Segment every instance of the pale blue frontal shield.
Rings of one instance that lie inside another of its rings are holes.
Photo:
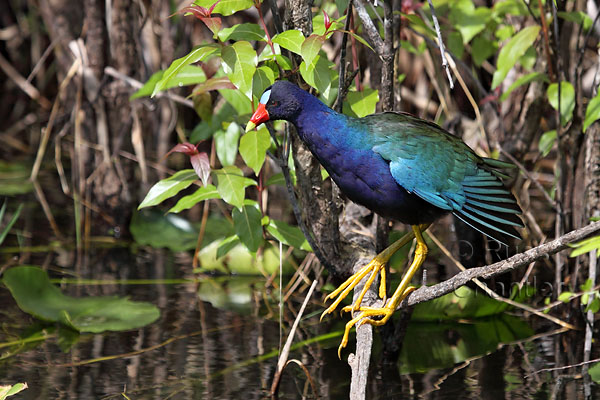
[[[271,91],[272,90],[268,90],[264,92],[260,99],[260,103],[266,105],[270,97]]]

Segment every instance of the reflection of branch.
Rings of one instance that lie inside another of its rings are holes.
[[[402,303],[402,307],[411,306],[436,298],[449,293],[475,278],[482,278],[487,279],[515,269],[556,253],[567,248],[570,243],[583,239],[590,235],[600,231],[600,220],[577,230],[568,233],[554,240],[513,256],[508,259],[487,266],[469,269],[456,275],[448,280],[432,286],[419,288],[414,292]]]
[[[288,362],[288,358],[291,346],[292,345],[295,332],[302,317],[307,304],[319,280],[315,278],[308,292],[289,333],[284,347],[281,351],[280,356],[278,360],[277,367],[271,388],[271,395],[276,397],[278,391],[279,385],[283,371]],[[309,374],[308,377],[314,392],[314,385]]]

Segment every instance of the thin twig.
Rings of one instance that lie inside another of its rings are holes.
[[[517,166],[521,172],[525,175],[525,177],[535,185],[537,189],[541,191],[545,200],[550,206],[553,210],[557,211],[557,206],[556,202],[552,199],[544,188],[539,181],[532,176],[530,172],[526,169],[524,165],[519,162],[513,155],[508,152],[497,142],[496,146],[502,154],[508,158],[510,162]]]
[[[8,77],[14,81],[17,86],[31,98],[40,104],[41,107],[46,110],[50,110],[53,104],[45,97],[40,93],[38,89],[29,82],[14,68],[6,58],[0,54],[0,68],[5,72]]]
[[[512,306],[534,314],[542,318],[548,319],[552,322],[569,329],[576,329],[576,327],[570,324],[548,314],[546,314],[526,305],[501,296],[491,290],[487,285],[474,277],[473,282],[492,298],[498,301],[503,302]],[[437,237],[430,232],[427,232],[429,236],[443,253],[462,271],[466,271],[468,269],[462,265],[459,260],[455,259],[447,248],[441,243]]]
[[[105,74],[115,78],[123,81],[128,84],[132,87],[136,89],[140,89],[143,85],[143,83],[122,73],[118,71],[112,67],[109,66],[104,69]],[[165,97],[193,109],[194,108],[193,101],[185,98],[181,96],[168,92],[160,92],[154,97],[160,98]]]
[[[43,130],[42,135],[30,177],[30,180],[35,181],[39,172],[49,139],[59,108],[61,95],[73,77],[78,71],[80,63],[80,59],[76,59],[71,66],[65,77],[61,83],[58,90],[58,94],[52,108],[48,122],[46,126]]]
[[[452,58],[450,58],[450,62],[449,64],[452,69],[458,80],[474,111],[479,129],[482,137],[489,144],[483,121],[479,107],[472,94],[462,77],[457,67]]]
[[[565,234],[554,240],[513,256],[508,259],[483,267],[472,268],[460,273],[445,281],[435,285],[426,287],[422,287],[413,292],[402,304],[401,308],[409,307],[441,296],[448,293],[465,284],[475,278],[483,278],[485,279],[502,274],[561,251],[568,248],[568,244],[578,241],[600,231],[600,221],[589,224],[584,227]]]
[[[345,88],[346,78],[346,62],[347,48],[348,34],[350,27],[350,15],[353,11],[352,10],[352,2],[349,2],[346,12],[346,18],[344,31],[342,39],[339,62],[338,85],[338,94],[333,106],[333,109],[340,113],[342,112],[343,108],[343,101],[346,93],[343,92],[343,88]]]
[[[384,42],[369,15],[362,1],[363,0],[353,0],[352,2],[357,11],[357,13],[370,40],[377,54],[381,57],[382,54],[384,54]]]
[[[61,233],[57,223],[53,216],[51,208],[48,203],[45,196],[43,191],[37,180],[33,180],[32,183],[37,197],[39,202],[50,225],[56,236],[59,241],[63,241],[63,236]]]
[[[449,83],[450,89],[454,89],[454,85],[449,69],[449,65],[445,55],[445,48],[438,20],[436,16],[435,11],[432,0],[428,0],[429,5],[436,32],[438,39],[438,48],[439,46],[442,62],[442,67],[445,69]]]

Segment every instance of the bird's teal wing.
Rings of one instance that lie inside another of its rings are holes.
[[[459,218],[481,232],[504,243],[506,236],[521,238],[514,228],[523,226],[518,214],[522,213],[511,193],[504,186],[498,177],[505,176],[497,170],[512,165],[499,161],[479,157],[466,145],[460,139],[453,136],[436,125],[406,114],[394,113],[384,113],[362,119],[367,131],[371,133],[372,150],[388,161],[391,174],[398,183],[409,192],[414,193],[431,204],[453,213]]]

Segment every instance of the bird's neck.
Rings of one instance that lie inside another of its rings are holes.
[[[300,137],[309,147],[313,153],[318,154],[323,150],[322,146],[339,148],[340,150],[351,145],[351,136],[348,129],[348,125],[350,118],[343,114],[337,113],[315,97],[307,93],[307,98],[303,99],[304,106],[299,113],[290,120],[296,127]]]

